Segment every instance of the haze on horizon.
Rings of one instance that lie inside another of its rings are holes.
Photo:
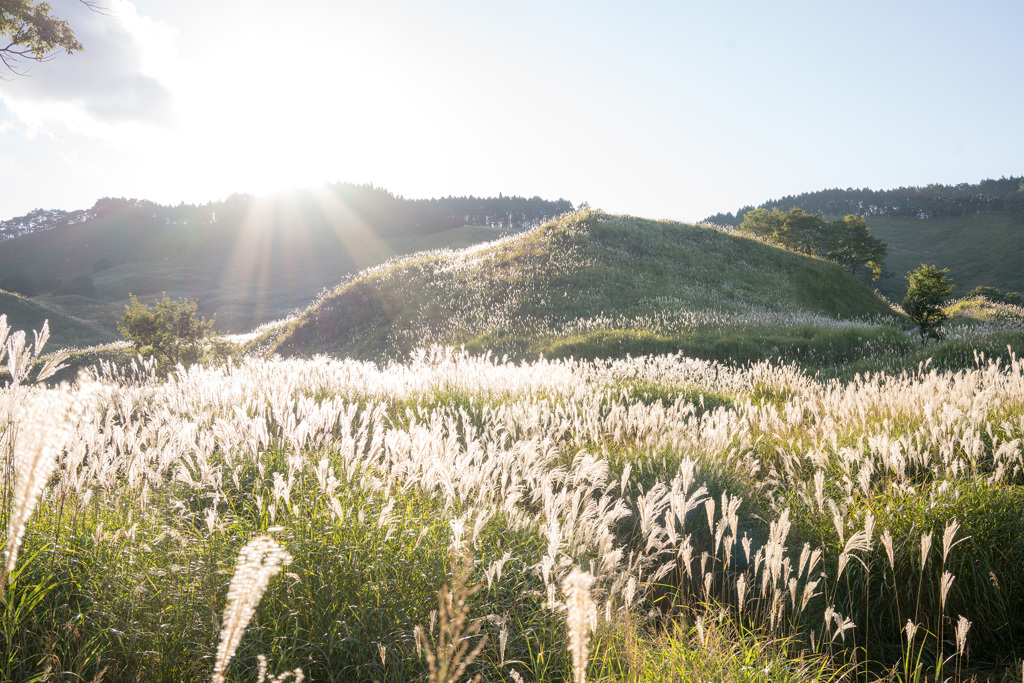
[[[263,193],[336,181],[373,183],[405,197],[512,194],[584,202],[611,212],[690,221],[790,194],[832,187],[888,188],[935,183],[955,184],[1024,173],[1019,64],[1024,63],[1024,4],[1010,0],[982,0],[967,7],[956,2],[758,3],[639,2],[628,5],[579,2],[402,2],[346,3],[306,0],[285,5],[259,0],[104,0],[108,13],[94,14],[73,0],[54,0],[53,12],[70,22],[86,51],[32,66],[29,72],[0,82],[0,219],[45,209],[85,209],[101,196],[137,197],[168,204],[214,201],[236,192]]]

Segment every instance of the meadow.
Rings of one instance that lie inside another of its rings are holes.
[[[465,672],[489,680],[567,680],[573,677],[562,586],[574,569],[593,577],[589,680],[818,680],[895,675],[900,681],[1015,665],[1024,633],[1022,438],[1024,431],[1024,364],[982,359],[971,370],[870,375],[847,382],[816,380],[792,365],[765,362],[737,368],[676,355],[601,361],[545,361],[517,364],[436,347],[389,367],[357,361],[248,359],[236,366],[188,369],[161,380],[142,364],[123,372],[108,366],[71,387],[9,386],[3,393],[5,472],[20,483],[5,487],[4,515],[22,546],[4,588],[4,680],[199,680],[211,676],[229,580],[245,543],[268,534],[292,559],[266,590],[228,670],[229,680],[253,680],[263,654],[279,672],[299,668],[312,680],[411,680],[429,675],[424,649],[453,639],[438,604],[437,590],[462,578],[468,618],[480,626],[470,645],[487,640]],[[39,479],[29,491],[21,483],[29,470]],[[53,470],[28,467],[49,457]]]
[[[47,331],[27,336],[0,323],[0,345],[10,378],[0,394],[0,451],[5,459],[1,525],[8,530],[2,589],[0,680],[300,680],[332,681],[485,680],[661,681],[1022,680],[1024,662],[1024,367],[1020,308],[959,301],[945,340],[924,346],[903,333],[900,314],[854,290],[826,265],[721,232],[628,219],[579,214],[492,246],[414,256],[373,269],[329,293],[292,321],[235,340],[247,355],[163,374],[153,360],[99,361],[67,384],[50,383],[63,356],[45,354]],[[559,280],[592,273],[562,307],[543,307]],[[699,288],[721,254],[730,286]],[[320,356],[330,340],[366,358]],[[496,322],[520,325],[515,345],[502,342]],[[663,250],[679,241],[690,262],[677,263]],[[634,284],[620,269],[639,260],[646,266]],[[456,325],[446,312],[465,302]],[[359,319],[360,300],[376,307]]]

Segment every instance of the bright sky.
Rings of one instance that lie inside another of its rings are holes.
[[[406,197],[513,194],[585,202],[610,212],[692,221],[785,195],[834,187],[888,188],[1024,175],[1024,3],[1019,0],[749,1],[457,0],[103,0],[109,15],[93,14],[74,0],[50,0],[55,14],[70,21],[86,51],[32,66],[28,74],[0,81],[0,220],[37,208],[86,209],[100,196],[144,198],[165,204],[219,200],[234,192],[261,193],[338,181],[374,184]]]

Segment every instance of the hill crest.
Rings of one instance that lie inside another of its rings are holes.
[[[855,278],[834,264],[784,251],[758,241],[706,227],[612,215],[586,209],[510,238],[460,251],[429,252],[396,260],[363,273],[323,296],[293,322],[275,349],[285,355],[331,354],[378,360],[402,358],[414,349],[432,344],[457,345],[515,355],[535,355],[572,336],[628,329],[653,331],[671,337],[692,328],[720,325],[769,325],[782,319],[842,322],[893,315],[887,304]]]

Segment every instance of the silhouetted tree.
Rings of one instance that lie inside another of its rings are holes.
[[[953,290],[954,284],[948,276],[949,269],[938,270],[934,265],[922,265],[907,275],[908,289],[902,305],[905,312],[918,326],[923,345],[928,336],[937,337],[939,327],[948,317],[942,306],[945,300]]]
[[[62,51],[70,54],[83,50],[68,22],[50,13],[51,7],[49,3],[36,0],[1,0],[0,5],[0,35],[7,44],[0,48],[0,61],[11,72],[18,73],[17,66],[24,60],[42,62],[50,60]],[[92,9],[100,9],[100,5],[92,0],[78,0]]]

